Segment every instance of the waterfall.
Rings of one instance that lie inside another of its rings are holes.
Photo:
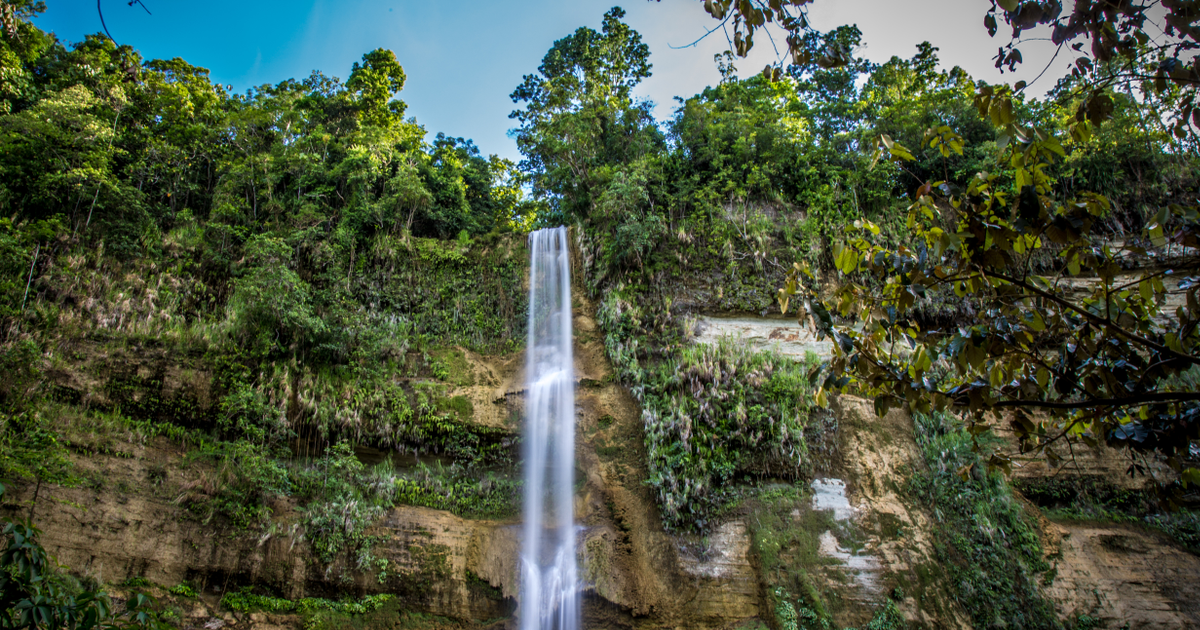
[[[524,533],[521,561],[522,572],[520,610],[521,630],[577,630],[580,618],[573,503],[574,485],[574,384],[568,231],[563,227],[532,232],[528,240],[531,252],[527,348],[526,353],[526,424],[524,440]]]

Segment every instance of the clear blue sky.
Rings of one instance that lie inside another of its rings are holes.
[[[583,25],[598,29],[603,15],[616,0],[550,0],[445,2],[404,0],[210,0],[204,1],[142,0],[153,15],[122,0],[101,0],[109,31],[118,43],[132,45],[148,58],[180,58],[211,70],[212,79],[240,91],[258,85],[307,76],[314,69],[345,79],[353,62],[378,46],[394,50],[408,77],[401,99],[408,103],[408,112],[431,132],[472,138],[484,153],[519,159],[515,144],[507,135],[513,104],[508,96],[527,73],[533,73],[552,43]],[[809,13],[815,27],[823,30],[854,22],[864,31],[864,56],[881,63],[894,55],[911,57],[918,42],[927,40],[939,47],[943,66],[961,65],[976,78],[1013,81],[1035,77],[1049,60],[1047,42],[1032,42],[1024,48],[1026,65],[1017,75],[998,75],[990,61],[1003,37],[989,38],[982,24],[989,0],[817,0]],[[728,46],[720,31],[693,48],[672,49],[693,42],[715,24],[698,0],[625,0],[626,20],[650,47],[654,74],[641,85],[638,93],[658,103],[654,114],[662,121],[672,116],[675,95],[691,96],[719,79],[712,58]],[[49,9],[35,23],[69,43],[101,30],[95,0],[46,0]],[[744,76],[760,70],[773,56],[769,41],[759,38],[752,59],[738,64]],[[1062,56],[1035,88],[1038,94],[1050,87],[1069,59]]]

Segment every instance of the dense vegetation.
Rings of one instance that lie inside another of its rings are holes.
[[[1075,414],[1022,431],[1027,446],[1057,457],[1056,426],[1080,434],[1093,419],[1088,399],[1109,399],[1103,382],[1124,383],[1129,370],[1149,369],[1131,391],[1141,411],[1186,421],[1164,448],[1169,456],[1195,435],[1193,395],[1160,380],[1182,366],[1169,351],[1158,360],[1099,325],[1088,326],[1072,313],[1056,316],[1027,340],[1014,338],[1015,320],[1041,308],[1022,295],[1009,302],[1002,287],[987,293],[934,277],[969,283],[970,255],[1022,269],[1101,273],[1100,292],[1120,293],[1116,248],[1094,256],[1108,239],[1136,243],[1143,230],[1168,225],[1159,209],[1195,192],[1198,172],[1191,140],[1176,138],[1166,126],[1147,123],[1164,101],[1110,92],[1110,117],[1078,116],[1078,78],[1069,78],[1044,102],[974,83],[961,69],[940,70],[935,48],[921,44],[913,57],[878,65],[852,58],[841,64],[796,63],[777,81],[733,78],[732,57],[718,58],[726,80],[683,102],[664,129],[650,123],[628,88],[647,74],[647,52],[614,11],[606,15],[603,35],[583,29],[556,43],[537,74],[513,94],[527,168],[538,175],[533,191],[548,203],[554,215],[579,221],[587,280],[604,305],[600,312],[610,358],[646,408],[652,479],[670,524],[678,512],[693,514],[687,527],[709,522],[714,499],[672,480],[669,468],[722,470],[715,479],[731,479],[739,467],[724,461],[722,446],[697,465],[655,450],[680,441],[659,439],[654,398],[669,395],[671,384],[653,380],[660,366],[675,379],[688,372],[688,315],[697,311],[769,311],[777,288],[796,285],[801,268],[811,277],[806,296],[820,330],[837,338],[839,353],[818,397],[850,385],[888,404],[930,404],[921,395],[960,385],[944,398],[978,413],[1003,392],[1043,391],[1049,379],[1057,389],[1030,402],[1051,407],[1077,394],[1067,385],[1077,383],[1084,401],[1063,403]],[[1197,333],[1188,314],[1159,326],[1154,318],[1170,290],[1150,282],[1144,299],[1134,295],[1104,319],[1139,314],[1138,324],[1161,345],[1176,337],[1186,353]],[[861,44],[857,28],[844,27],[828,33],[808,33],[803,41],[813,59],[829,48],[853,50]],[[1135,396],[1146,390],[1177,391],[1160,412]],[[1064,335],[1080,335],[1080,354],[1054,366]],[[1009,205],[1035,194],[1039,216],[1008,217]],[[721,371],[722,391],[737,392],[749,370],[734,378]],[[1152,435],[1136,445],[1153,449],[1168,439],[1146,424]],[[966,253],[958,276],[947,261],[960,244]],[[1086,439],[1114,439],[1107,418]],[[902,351],[914,337],[925,343],[929,356]],[[969,240],[997,223],[996,243]],[[820,306],[829,286],[841,288],[840,301]],[[578,145],[551,145],[545,137],[582,138]],[[748,429],[740,426],[716,428],[720,440]],[[842,323],[866,322],[865,330],[832,328]],[[1093,295],[1082,303],[1093,311],[1105,302]],[[760,454],[788,443],[776,435]],[[587,175],[564,183],[561,169]],[[1003,229],[1042,232],[1015,237]],[[806,408],[800,397],[784,406]],[[688,482],[707,484],[707,473]],[[929,195],[941,188],[945,202]],[[803,384],[789,389],[802,398]]]
[[[475,424],[472,402],[453,390],[474,383],[467,353],[505,355],[522,349],[526,316],[524,231],[563,223],[575,226],[582,284],[595,301],[605,349],[619,379],[641,405],[650,486],[668,531],[706,536],[734,509],[756,511],[754,544],[780,627],[827,626],[829,615],[794,559],[816,549],[791,520],[791,509],[809,499],[798,483],[835,464],[838,426],[824,399],[834,389],[878,396],[878,408],[922,400],[951,369],[954,354],[897,353],[889,390],[852,356],[869,357],[850,323],[881,322],[909,341],[920,330],[961,331],[937,338],[971,365],[960,399],[985,390],[1026,392],[1049,379],[1035,368],[1010,387],[1015,371],[982,363],[1007,349],[997,304],[1031,314],[1044,304],[950,288],[909,291],[918,270],[954,248],[938,239],[956,229],[1023,229],[1039,220],[1069,224],[1060,243],[1010,245],[1028,270],[1095,269],[1120,262],[1102,244],[1172,225],[1159,209],[1195,196],[1200,181],[1194,138],[1162,123],[1164,100],[1104,89],[1105,116],[1091,116],[1092,85],[1075,76],[1042,101],[975,82],[959,68],[944,70],[929,43],[880,65],[855,57],[862,34],[852,25],[824,33],[801,29],[789,40],[794,64],[766,76],[738,79],[732,55],[717,56],[722,82],[686,99],[663,124],[632,91],[652,71],[647,48],[614,7],[598,31],[582,28],[558,42],[512,95],[521,165],[484,154],[470,141],[438,133],[431,142],[398,99],[405,73],[390,50],[369,51],[343,81],[320,73],[232,95],[182,59],[147,60],[99,35],[67,47],[28,22],[39,6],[22,1],[0,42],[0,290],[0,478],[32,491],[32,517],[42,484],[104,488],[104,476],[79,471],[72,460],[161,437],[183,447],[186,481],[172,500],[194,518],[237,534],[270,534],[277,497],[289,497],[315,563],[348,581],[361,572],[419,591],[374,554],[370,526],[393,504],[425,505],[470,518],[511,518],[519,499],[512,431]],[[1007,483],[985,467],[994,445],[982,429],[936,414],[917,423],[925,464],[905,491],[943,516],[937,553],[964,609],[982,626],[1054,627],[1058,622],[1036,589],[1048,572],[1033,529]],[[772,311],[782,286],[797,294],[801,268],[809,270],[810,311],[839,343],[839,371],[820,383],[810,377],[818,359],[797,362],[732,345],[694,345],[697,313]],[[388,604],[286,600],[247,590],[225,596],[227,609],[296,611],[330,627]],[[1144,351],[1117,348],[1075,361],[1070,375],[1094,393],[1114,384],[1088,382],[1087,376],[1145,367]],[[1107,504],[1093,512],[1149,523],[1195,545],[1195,517],[1163,515],[1149,493],[1135,511]],[[1179,420],[1175,446],[1181,469],[1197,427],[1194,401],[1150,410]],[[885,298],[874,313],[851,300],[823,308],[820,300],[844,287],[901,298],[902,318]],[[1195,391],[1186,366],[1169,364],[1142,382],[1142,390]],[[441,460],[399,469],[391,462],[367,467],[355,452],[367,447]],[[1156,327],[1160,290],[1150,284],[1150,296],[1121,297]],[[1079,320],[1060,318],[1058,333],[1029,344],[1053,354]],[[902,624],[890,599],[869,628]],[[1087,436],[1085,440],[1115,439],[1100,424]],[[1053,435],[1025,428],[1027,446]]]
[[[105,476],[80,471],[71,460],[92,453],[123,455],[130,444],[162,436],[186,446],[185,472],[171,500],[194,518],[239,533],[271,533],[275,497],[292,497],[302,509],[300,537],[335,575],[361,571],[389,575],[365,530],[396,502],[430,505],[470,515],[511,516],[519,498],[511,454],[517,437],[510,431],[478,426],[469,399],[448,393],[469,378],[464,352],[510,353],[523,346],[525,248],[519,234],[531,218],[511,162],[483,155],[471,141],[438,134],[431,141],[397,98],[405,73],[390,50],[368,51],[344,81],[321,74],[232,94],[183,60],[147,60],[99,35],[67,47],[27,21],[39,5],[19,2],[15,28],[4,35],[0,165],[0,362],[9,376],[0,387],[0,478],[32,487],[33,517],[43,483],[105,489]],[[354,452],[365,446],[454,460],[449,468],[365,467]],[[487,491],[463,487],[468,471],[487,466],[495,482]]]

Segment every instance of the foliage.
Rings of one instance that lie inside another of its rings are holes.
[[[449,619],[430,614],[403,610],[399,599],[391,599],[378,608],[361,613],[352,613],[326,609],[318,610],[305,621],[305,630],[375,630],[385,628],[393,628],[397,630],[427,630],[462,627],[461,625]]]
[[[809,440],[821,441],[824,427],[810,419],[806,367],[779,356],[751,351],[725,341],[716,346],[680,344],[669,315],[660,313],[659,335],[646,335],[653,324],[630,290],[611,291],[596,313],[605,331],[605,348],[619,376],[642,406],[649,470],[649,484],[653,488],[666,525],[669,529],[707,531],[738,496],[740,482],[756,476],[780,476],[792,479],[811,473],[822,453],[809,453]]]
[[[168,592],[173,595],[181,597],[192,598],[198,597],[196,590],[190,585],[186,583],[182,583],[168,589]]]
[[[480,472],[454,464],[447,468],[440,465],[433,467],[420,465],[414,473],[396,478],[395,501],[399,503],[423,506],[450,511],[465,518],[480,518],[503,519],[515,517],[520,511],[522,481],[506,476]]]
[[[1138,490],[1120,487],[1105,479],[1092,477],[1070,478],[1034,478],[1015,480],[1013,485],[1027,499],[1039,507],[1048,518],[1093,521],[1111,521],[1138,525],[1160,530],[1194,553],[1200,552],[1200,517],[1194,509],[1179,508],[1164,500],[1162,489]],[[1185,494],[1177,482],[1166,489],[1168,498],[1180,497]]]
[[[539,66],[538,74],[527,75],[511,96],[514,103],[525,103],[525,108],[509,114],[522,125],[513,134],[525,158],[520,168],[529,175],[535,198],[549,198],[552,212],[541,220],[547,225],[589,215],[611,167],[630,162],[660,147],[662,140],[650,114],[650,103],[634,101],[631,90],[644,78],[650,76],[649,51],[638,33],[620,20],[626,13],[616,6],[605,14],[601,33],[583,26],[571,35],[556,41]]]
[[[305,616],[310,616],[320,611],[330,611],[343,614],[363,614],[377,610],[396,596],[389,594],[370,595],[358,600],[343,600],[337,601],[319,598],[304,598],[297,600],[291,600],[253,593],[251,586],[234,591],[229,591],[221,599],[222,606],[236,612],[252,612],[261,611],[279,613],[295,613]]]
[[[304,513],[305,532],[318,559],[327,565],[344,556],[353,560],[353,566],[360,570],[374,569],[379,571],[386,570],[386,560],[376,558],[371,552],[376,538],[366,535],[365,530],[375,522],[391,504],[395,491],[392,471],[385,465],[369,470],[357,459],[349,442],[339,442],[328,449],[324,456],[301,472],[298,482],[300,496],[309,501]]]
[[[999,18],[1012,27],[1011,40],[999,49],[995,59],[996,68],[1012,70],[1024,60],[1018,47],[1030,38],[1022,33],[1045,26],[1058,48],[1051,62],[1068,46],[1077,56],[1070,65],[1071,74],[1059,84],[1078,87],[1071,96],[1080,95],[1076,117],[1101,122],[1112,111],[1112,89],[1139,90],[1144,101],[1159,100],[1171,117],[1171,135],[1194,142],[1200,119],[1195,101],[1200,77],[1200,63],[1196,62],[1195,52],[1200,46],[1200,30],[1196,26],[1196,8],[1189,2],[1162,2],[1163,14],[1160,19],[1150,13],[1159,3],[1107,2],[1088,0],[1074,3],[1070,12],[1064,15],[1061,1],[993,0],[982,21],[990,37],[999,31]],[[816,65],[823,68],[839,68],[853,63],[851,48],[830,41],[819,52],[805,45],[815,34],[807,19],[807,7],[813,0],[706,0],[705,11],[724,26],[732,17],[734,34],[730,41],[730,52],[746,58],[752,48],[754,32],[774,22],[787,44],[787,53],[778,63],[764,67],[763,77],[778,81],[785,59],[794,66]],[[1090,51],[1084,52],[1082,38],[1090,40]],[[1027,86],[1023,80],[1014,87],[1019,92]]]
[[[1172,119],[1172,133],[1177,137],[1195,140],[1196,126],[1200,126],[1200,116],[1194,115],[1196,91],[1200,81],[1200,65],[1195,60],[1194,52],[1200,45],[1200,31],[1196,27],[1196,9],[1191,3],[1170,1],[1160,4],[1164,10],[1162,17],[1150,15],[1150,5],[1130,3],[1077,2],[1068,15],[1064,15],[1061,2],[1023,2],[1019,0],[996,0],[987,12],[984,22],[991,37],[998,32],[997,14],[1012,28],[1011,41],[999,49],[995,59],[997,68],[1013,69],[1024,60],[1019,49],[1023,32],[1044,26],[1050,29],[1050,38],[1060,51],[1068,45],[1078,54],[1064,83],[1075,83],[1087,92],[1079,103],[1078,116],[1097,122],[1106,118],[1112,107],[1111,88],[1120,87],[1141,92],[1146,98],[1167,97]],[[1090,49],[1084,53],[1082,40],[1070,43],[1082,37],[1090,40]],[[1025,85],[1020,81],[1015,89],[1021,90]]]
[[[1036,522],[1032,523],[1002,475],[985,469],[979,456],[971,449],[975,438],[959,423],[945,414],[916,415],[917,437],[928,469],[909,478],[910,489],[928,509],[939,515],[934,545],[937,556],[957,594],[956,598],[979,628],[1001,623],[1014,628],[1061,628],[1052,603],[1041,595],[1038,584],[1051,578],[1052,569],[1043,556]]]
[[[80,630],[103,629],[166,628],[149,609],[154,600],[138,592],[130,597],[121,613],[113,614],[111,602],[104,591],[81,586],[64,574],[63,570],[38,542],[40,531],[30,522],[21,522],[5,519],[2,535],[5,542],[4,551],[0,559],[0,628],[76,628]],[[4,486],[0,484],[0,499],[4,493]]]
[[[312,313],[310,287],[287,265],[293,258],[292,248],[281,239],[256,236],[245,242],[242,276],[233,283],[233,291],[228,303],[229,315],[227,319],[235,345],[250,355],[270,355],[273,350],[296,346],[313,346],[325,324]]]
[[[34,481],[40,487],[42,483],[64,486],[76,485],[79,481],[74,473],[74,467],[67,455],[67,449],[59,434],[41,413],[34,411],[26,411],[15,414],[8,414],[0,411],[0,479],[12,481]]]
[[[844,48],[831,47],[816,57],[802,45],[803,35],[811,30],[807,18],[806,6],[813,0],[777,0],[771,1],[755,0],[751,1],[715,0],[705,3],[705,9],[711,17],[725,24],[732,17],[734,34],[731,40],[731,51],[742,57],[746,57],[754,44],[753,38],[755,31],[773,22],[778,24],[786,33],[787,54],[795,64],[815,62],[827,68],[845,64],[848,53]],[[778,77],[778,72],[772,72],[772,67],[768,65],[763,74],[774,79]]]
[[[216,472],[211,476],[204,475],[181,486],[181,493],[175,501],[206,522],[218,515],[225,517],[236,530],[260,529],[270,520],[271,511],[268,505],[269,499],[290,493],[294,483],[291,474],[282,464],[250,442],[211,442],[205,448],[188,453],[190,459],[210,458],[216,462]]]
[[[1061,459],[1059,440],[1078,441],[1094,446],[1102,441],[1163,453],[1189,483],[1199,479],[1186,462],[1189,441],[1197,437],[1198,394],[1174,379],[1197,363],[1197,284],[1189,278],[1168,285],[1175,266],[1134,275],[1123,272],[1125,263],[1153,259],[1156,248],[1170,243],[1187,248],[1197,243],[1197,209],[1171,204],[1150,218],[1140,237],[1117,245],[1090,241],[1093,228],[1111,207],[1105,197],[1088,191],[1067,200],[1057,196],[1049,166],[1066,154],[1060,139],[1044,131],[1016,124],[1010,92],[1004,87],[983,89],[977,98],[978,111],[1002,127],[1000,142],[1006,145],[1001,172],[979,172],[962,189],[952,182],[929,181],[920,188],[908,213],[909,245],[881,244],[879,228],[870,221],[856,222],[854,235],[835,252],[838,271],[849,280],[823,302],[804,282],[809,273],[799,264],[779,296],[783,309],[797,292],[803,297],[802,321],[810,317],[818,330],[836,341],[825,388],[842,388],[853,382],[863,393],[875,396],[879,413],[903,401],[915,410],[956,409],[981,424],[988,413],[1010,411],[1023,451],[1044,453],[1052,462]],[[973,322],[953,327],[921,321],[920,306],[928,297],[953,295],[973,314]],[[963,153],[963,138],[945,126],[928,131],[924,142],[947,157]],[[899,162],[913,158],[905,146],[884,135],[878,151]],[[1071,128],[1076,137],[1086,138],[1091,128],[1086,121]],[[1166,300],[1178,294],[1184,302],[1173,309]],[[835,316],[855,325],[835,326]],[[1005,466],[1007,461],[997,456],[991,464]]]

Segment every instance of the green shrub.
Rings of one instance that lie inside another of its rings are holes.
[[[366,468],[358,459],[348,442],[340,442],[328,448],[324,456],[298,473],[299,495],[306,500],[303,522],[307,536],[318,559],[328,565],[340,557],[345,557],[359,570],[374,569],[380,571],[386,568],[386,560],[374,557],[372,550],[376,538],[365,535],[365,530],[381,517],[387,507],[391,506],[395,492],[393,472],[386,463],[371,469]]]
[[[181,583],[169,589],[169,593],[181,597],[194,598],[198,597],[198,595],[194,588],[190,585],[185,583]]]
[[[346,599],[342,600],[331,600],[319,598],[304,598],[297,600],[292,600],[265,595],[255,594],[252,587],[244,587],[238,590],[227,592],[221,599],[220,605],[229,610],[237,612],[250,612],[293,613],[308,617],[320,611],[327,611],[341,614],[360,615],[377,610],[396,596],[390,594],[379,594],[367,596],[357,600]]]
[[[410,476],[396,478],[396,502],[450,511],[460,516],[471,518],[494,518],[499,519],[515,517],[520,509],[522,481],[490,472],[484,473],[454,465],[447,468],[440,465],[431,468],[423,464]]]

